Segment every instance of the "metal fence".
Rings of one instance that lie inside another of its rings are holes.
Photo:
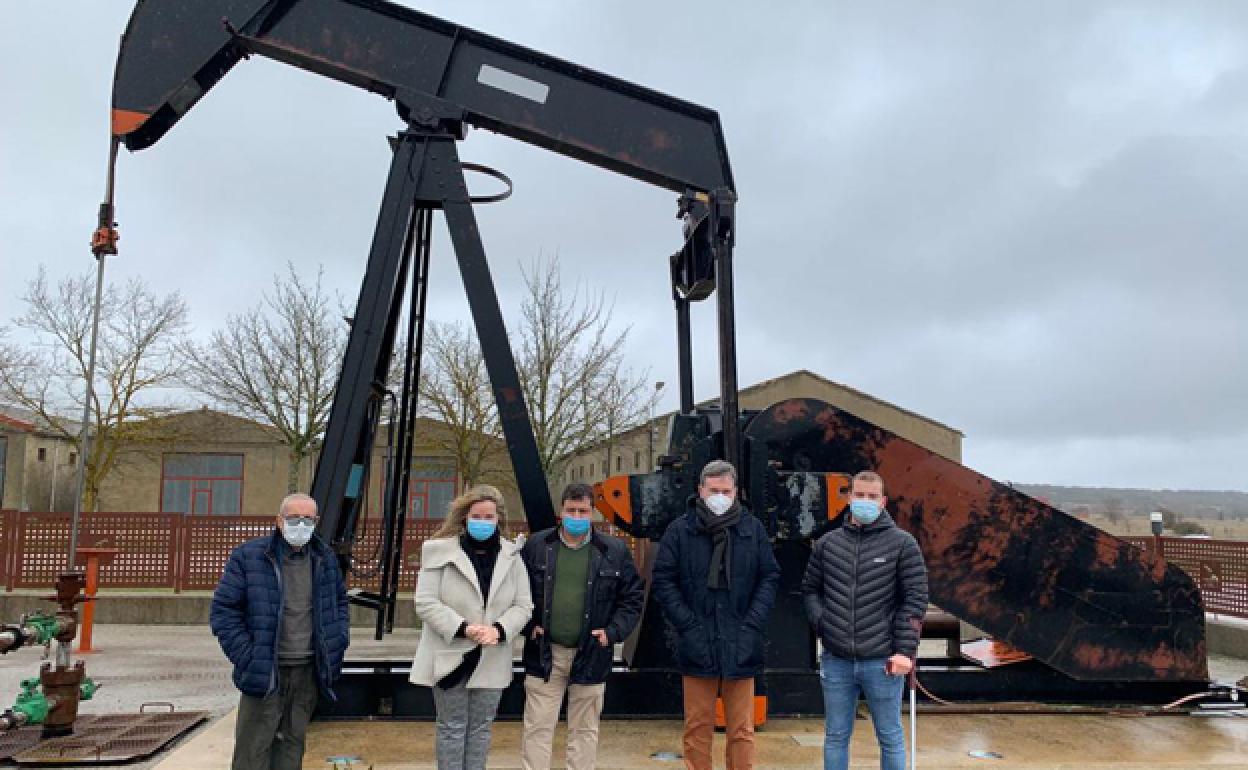
[[[1198,585],[1207,612],[1248,619],[1248,542],[1199,538],[1167,537],[1134,537],[1123,538],[1146,550],[1158,549],[1164,558],[1187,572]]]
[[[216,586],[231,551],[244,541],[273,531],[274,516],[203,516],[168,513],[84,513],[80,525],[81,540],[118,550],[114,560],[100,569],[100,584],[102,588],[210,590]],[[49,588],[66,565],[71,516],[67,513],[24,512],[0,511],[0,581],[6,589]],[[377,521],[371,519],[360,526],[353,552],[356,569],[349,579],[350,587],[375,588],[379,581],[377,565],[381,535]],[[421,520],[409,523],[404,534],[399,588],[414,591],[422,543],[440,526],[441,521]],[[503,532],[512,537],[528,529],[522,520],[505,523]],[[639,545],[629,536],[602,522],[597,528],[625,539],[635,550]]]
[[[82,516],[81,533],[84,541],[97,542],[119,551],[111,563],[101,568],[100,584],[103,588],[210,590],[216,585],[232,549],[246,540],[271,532],[274,522],[273,516],[200,516],[166,513],[87,513]],[[1160,549],[1162,556],[1188,573],[1198,583],[1207,612],[1248,619],[1248,542],[1177,537],[1128,537],[1128,541],[1146,550]],[[68,513],[22,512],[0,510],[0,582],[6,589],[50,587],[66,565],[70,518]],[[381,535],[377,521],[368,521],[359,528],[353,552],[356,569],[349,581],[352,587],[374,588],[380,579],[375,568]],[[442,522],[421,520],[409,523],[404,534],[400,578],[401,590],[414,590],[421,545]],[[625,539],[640,561],[642,543],[604,523],[596,524],[599,529]],[[526,530],[524,521],[507,521],[503,530],[512,537]]]

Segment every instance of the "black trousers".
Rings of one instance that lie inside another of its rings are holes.
[[[277,690],[264,698],[245,695],[241,696],[237,718],[232,770],[298,770],[302,767],[307,727],[318,700],[318,684],[315,664],[311,662],[301,665],[279,665]]]

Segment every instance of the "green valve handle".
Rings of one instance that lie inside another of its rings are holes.
[[[50,705],[40,687],[40,680],[36,678],[28,678],[21,682],[22,692],[18,693],[12,712],[25,715],[27,725],[41,724],[45,721],[50,709]]]
[[[36,643],[40,645],[47,645],[61,630],[61,623],[57,617],[42,613],[34,613],[24,618],[22,625],[27,632],[33,630],[35,633]]]
[[[100,686],[97,682],[89,677],[86,677],[80,684],[80,700],[84,701],[91,700],[94,695],[98,690]]]

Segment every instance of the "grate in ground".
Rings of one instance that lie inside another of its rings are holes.
[[[207,718],[207,712],[162,712],[154,713],[102,715],[104,724],[76,725],[75,735],[42,742],[12,756],[21,765],[78,764],[90,764],[127,761],[147,756],[154,753],[192,727]]]

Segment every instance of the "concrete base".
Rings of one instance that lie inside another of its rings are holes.
[[[1206,627],[1208,651],[1212,654],[1244,659],[1248,659],[1248,620],[1221,616],[1209,616]]]
[[[1192,717],[1010,716],[922,715],[919,721],[917,764],[924,769],[989,767],[1065,769],[1088,768],[1142,769],[1147,768],[1248,767],[1248,719],[1206,719]],[[330,756],[359,756],[361,770],[412,770],[434,768],[433,726],[427,723],[361,722],[312,724],[303,768],[323,770]],[[601,770],[681,767],[681,762],[653,759],[655,752],[681,752],[681,725],[674,721],[609,721],[602,724],[598,766]],[[774,720],[756,735],[758,768],[806,768],[822,766],[822,720]],[[170,754],[157,768],[161,770],[222,770],[229,766],[235,718],[233,712]],[[489,764],[490,768],[518,768],[521,727],[518,723],[496,723]],[[851,743],[852,768],[878,768],[879,755],[869,721],[859,720]],[[561,726],[555,738],[555,767],[562,767],[567,731]],[[975,750],[996,752],[1001,760],[983,759],[969,756]],[[724,736],[715,736],[717,767],[722,763]]]

